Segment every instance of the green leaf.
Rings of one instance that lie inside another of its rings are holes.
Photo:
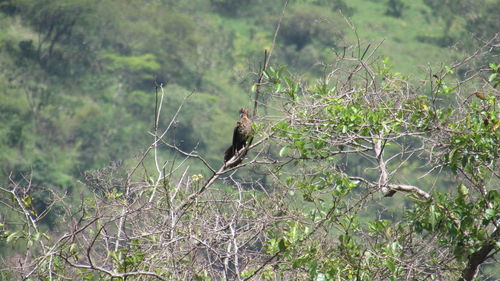
[[[299,240],[299,228],[297,222],[290,230],[288,233],[288,235],[290,239],[291,242],[295,242]]]
[[[288,146],[284,146],[283,149],[282,147],[279,153],[279,156],[282,157],[285,155],[288,149]]]
[[[276,92],[280,92],[283,88],[283,85],[281,83],[277,83],[279,84],[276,84]]]
[[[19,235],[19,232],[14,232],[12,233],[6,238],[6,242],[9,243],[15,239],[17,239]]]
[[[394,264],[393,260],[389,259],[388,261],[387,259],[386,265],[388,269],[392,272],[394,272],[396,268],[395,264]]]
[[[487,209],[485,212],[485,219],[489,220],[490,219],[491,219],[496,216],[497,212],[493,209]]]
[[[254,83],[251,88],[251,92],[255,93],[257,89],[257,84]]]
[[[436,224],[436,215],[435,206],[433,205],[431,205],[429,209],[429,215],[430,215],[429,219],[429,223],[430,223],[433,230],[434,230],[434,228]]]
[[[77,247],[78,246],[74,243],[73,242],[70,246],[69,251],[72,253],[76,253]]]
[[[285,251],[287,249],[288,245],[288,243],[286,243],[284,239],[281,239],[278,244],[278,247],[280,251]]]
[[[314,200],[312,196],[310,194],[304,193],[303,195],[303,199],[308,202],[314,202]]]
[[[36,241],[38,241],[40,239],[41,235],[41,233],[40,232],[36,232],[33,236],[33,240]]]
[[[52,238],[45,233],[42,233],[42,236],[46,238],[46,239],[50,241],[51,239]]]
[[[309,273],[311,277],[315,277],[317,274],[317,270],[318,264],[317,260],[313,260],[311,263],[311,264],[309,268]]]
[[[459,194],[463,197],[467,196],[469,191],[467,187],[463,184],[460,184],[458,188],[458,190]]]
[[[497,73],[494,73],[490,75],[488,79],[488,80],[490,83],[493,82],[497,75]]]

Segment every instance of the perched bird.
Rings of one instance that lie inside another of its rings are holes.
[[[238,152],[247,145],[247,141],[250,139],[252,132],[252,122],[248,116],[248,110],[244,108],[240,108],[240,118],[235,128],[234,128],[232,145],[225,151],[224,162],[228,161]],[[231,166],[238,165],[243,157],[241,157],[237,162],[232,164]]]

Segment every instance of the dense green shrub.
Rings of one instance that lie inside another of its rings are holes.
[[[333,47],[337,45],[342,39],[347,25],[341,15],[335,13],[315,5],[299,5],[290,9],[289,13],[285,17],[282,24],[282,37],[285,43],[286,44],[295,45],[299,50],[311,43],[318,42]]]

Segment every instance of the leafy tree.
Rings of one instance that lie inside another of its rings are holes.
[[[500,9],[500,3],[497,1],[484,1],[484,3],[480,2],[475,6],[478,10],[469,17],[467,19],[466,26],[466,30],[480,38],[484,40],[488,40],[498,34],[498,30],[499,26],[497,21],[495,19],[495,11]]]
[[[336,12],[341,11],[342,14],[346,16],[351,17],[354,13],[356,9],[346,4],[346,2],[342,0],[303,0],[299,2],[305,3],[312,4],[322,7],[327,7],[331,9],[331,11]]]
[[[387,5],[387,9],[386,14],[394,17],[398,18],[402,17],[404,9],[407,7],[403,1],[399,0],[388,0]]]
[[[332,47],[337,45],[342,38],[346,25],[343,19],[335,14],[318,6],[310,5],[298,5],[293,7],[285,17],[282,24],[282,31],[281,35],[286,44],[295,45],[300,50],[308,44],[312,43],[317,40],[321,43],[328,45]]]
[[[276,1],[274,2],[262,0],[209,0],[210,8],[212,10],[223,16],[232,18],[243,17],[252,18],[253,20],[257,20],[255,15],[259,15],[260,20],[266,21],[265,16],[273,16],[277,14],[281,11],[284,1]]]
[[[91,28],[97,2],[92,0],[78,1],[59,1],[45,0],[41,1],[22,0],[14,2],[23,18],[31,24],[38,35],[37,41],[26,41],[23,50],[35,50],[37,60],[43,67],[60,75],[72,73],[80,69],[73,64],[90,63],[92,57],[91,46],[88,34]],[[65,45],[65,48],[60,48],[60,45]]]
[[[236,16],[243,10],[248,9],[249,6],[254,5],[258,5],[260,1],[256,0],[251,1],[241,0],[211,0],[210,2],[211,4],[215,9],[223,14],[230,16]]]
[[[474,1],[465,0],[455,1],[444,1],[424,0],[424,2],[431,10],[433,15],[437,18],[444,20],[444,36],[449,36],[452,27],[454,23],[457,18],[463,16],[468,13],[474,9]]]
[[[290,190],[297,190],[306,202],[312,202],[314,211],[308,218],[322,226],[318,231],[311,225],[298,223],[294,226],[311,236],[321,231],[315,239],[316,243],[302,243],[302,237],[292,239],[288,232],[271,240],[273,246],[270,254],[280,255],[282,274],[305,268],[310,278],[355,279],[368,280],[390,278],[397,280],[409,277],[447,280],[460,277],[464,280],[471,280],[477,275],[478,267],[498,252],[499,236],[495,221],[498,217],[498,194],[494,188],[499,182],[496,170],[499,151],[497,143],[499,137],[498,128],[489,121],[498,119],[499,105],[495,97],[495,83],[484,85],[485,96],[481,99],[470,100],[473,94],[448,85],[444,77],[453,73],[451,69],[436,76],[438,80],[429,96],[419,94],[420,90],[408,88],[408,79],[396,73],[387,72],[387,64],[382,64],[378,74],[383,74],[383,82],[377,86],[376,72],[368,69],[365,77],[360,64],[352,66],[338,61],[320,83],[301,91],[302,87],[290,87],[289,78],[276,72],[271,75],[279,96],[287,101],[284,107],[288,119],[277,124],[274,129],[283,146],[279,155],[285,155],[304,170],[297,176],[297,172],[281,181]],[[382,192],[385,197],[392,197],[397,191],[410,193],[409,198],[419,199],[406,205],[405,218],[386,220],[372,217],[371,221],[363,222],[360,214],[374,193]],[[405,159],[419,160],[424,160],[429,174],[438,167],[450,169],[457,178],[452,187],[443,186],[445,192],[406,183],[401,174],[405,172]],[[357,155],[365,159],[364,170],[379,171],[374,179],[369,173],[354,174],[349,167],[358,162],[350,160]],[[451,104],[450,94],[457,98],[457,104]],[[450,261],[460,270],[449,270]],[[342,66],[353,70],[340,74]],[[439,99],[446,99],[447,103],[440,103]],[[421,259],[415,253],[427,257]],[[412,271],[419,267],[418,273]],[[299,253],[308,253],[305,257]]]
[[[490,40],[496,36],[498,32],[498,24],[495,17],[492,13],[500,7],[498,1],[483,0],[477,1],[464,0],[454,1],[444,1],[425,0],[424,2],[431,10],[433,15],[436,19],[440,19],[444,21],[444,25],[443,36],[440,41],[441,45],[445,46],[451,42],[453,38],[465,31],[477,38],[483,41],[475,44],[471,44],[465,41],[465,46],[470,50],[475,49],[485,41]]]

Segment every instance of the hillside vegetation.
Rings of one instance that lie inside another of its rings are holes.
[[[403,1],[399,0],[299,0],[295,1],[235,0],[108,0],[0,0],[0,251],[3,263],[0,278],[26,278],[61,281],[76,275],[81,280],[249,280],[290,280],[404,280],[445,280],[500,279],[494,263],[500,237],[498,223],[499,94],[498,90],[499,0],[460,0],[452,4],[436,0]],[[255,113],[253,144],[245,160],[223,165],[224,152],[231,142],[241,106]]]

